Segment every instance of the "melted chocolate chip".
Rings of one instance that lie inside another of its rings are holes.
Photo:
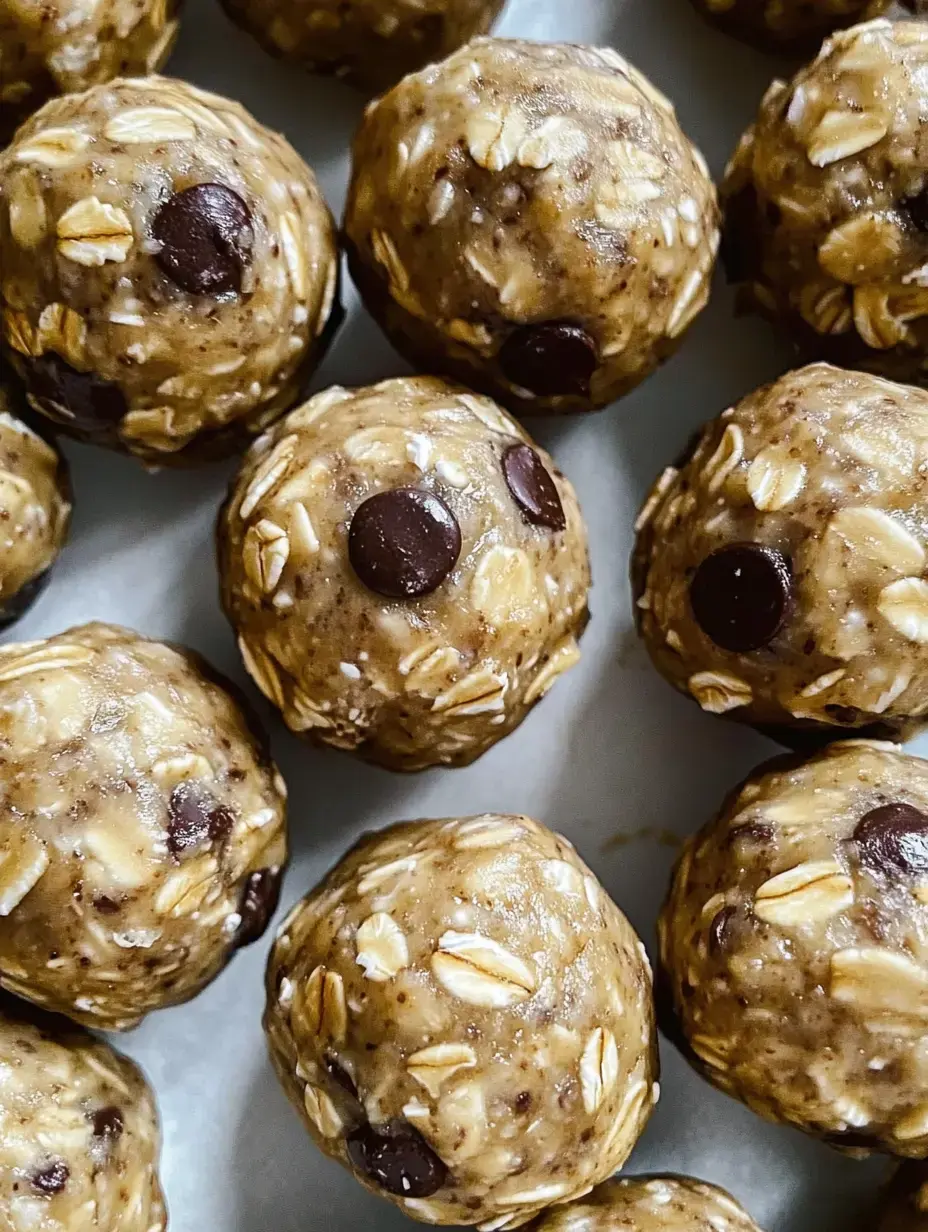
[[[118,386],[91,373],[80,373],[54,353],[48,352],[32,361],[26,372],[26,381],[29,392],[46,413],[76,430],[88,434],[109,434],[127,412],[128,408],[124,395]]]
[[[154,257],[160,268],[176,285],[193,294],[218,295],[241,290],[243,269],[250,257],[254,242],[254,230],[250,211],[238,193],[221,184],[206,183],[193,186],[175,194],[158,210],[151,224],[152,237],[162,246]]]
[[[233,941],[235,948],[242,948],[258,940],[264,933],[279,903],[283,871],[278,868],[265,868],[250,875],[246,881],[238,911],[241,919]]]
[[[895,802],[872,809],[861,818],[853,833],[860,863],[872,871],[884,874],[928,874],[928,816],[913,806],[903,802]]]
[[[399,1120],[376,1126],[365,1124],[348,1135],[346,1139],[347,1152],[353,1165],[368,1178],[391,1194],[409,1198],[424,1198],[433,1195],[445,1184],[448,1170],[418,1131],[405,1122]]]
[[[110,1142],[115,1142],[120,1138],[124,1130],[124,1118],[120,1109],[115,1106],[107,1106],[96,1111],[91,1117],[93,1137]]]
[[[563,530],[566,525],[564,510],[554,481],[535,450],[524,444],[518,443],[507,447],[502,458],[502,468],[509,491],[527,522],[557,531]]]
[[[54,1196],[61,1193],[65,1188],[70,1176],[70,1169],[63,1160],[55,1159],[40,1169],[33,1172],[30,1178],[32,1186],[37,1192],[47,1196]]]
[[[500,367],[506,378],[514,384],[542,397],[566,395],[585,396],[589,391],[589,384],[598,362],[596,343],[584,329],[567,321],[551,321],[519,326],[503,342],[498,355]]]
[[[738,543],[718,549],[705,558],[699,566],[690,584],[690,601],[695,619],[707,636],[720,648],[734,652],[748,652],[767,646],[782,626],[790,604],[792,581],[789,563],[778,550],[751,543]]]
[[[169,819],[167,825],[167,845],[173,855],[178,856],[204,843],[219,841],[231,831],[234,819],[229,810],[218,803],[201,785],[191,781],[182,781],[174,787],[169,802]]]
[[[356,510],[349,529],[348,550],[351,566],[364,585],[376,593],[393,598],[411,598],[425,595],[435,591],[453,570],[461,551],[461,531],[454,514],[440,498],[423,490],[407,487],[384,491],[365,500]]]
[[[733,922],[737,910],[729,905],[719,910],[714,917],[709,928],[708,946],[709,954],[716,958],[725,952],[731,938]]]

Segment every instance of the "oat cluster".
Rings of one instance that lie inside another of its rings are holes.
[[[555,1207],[541,1219],[535,1232],[761,1232],[742,1206],[722,1190],[711,1184],[673,1175],[654,1175],[609,1181],[597,1187],[592,1193],[565,1207]]]

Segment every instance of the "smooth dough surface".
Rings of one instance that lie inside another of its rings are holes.
[[[923,391],[821,364],[794,371],[750,394],[705,427],[684,465],[664,469],[639,515],[633,573],[639,628],[654,662],[667,679],[709,711],[765,727],[785,743],[802,747],[856,731],[888,738],[906,738],[923,725],[928,703],[928,578],[928,519],[924,497],[928,450],[928,397]]]
[[[876,1232],[928,1232],[928,1164],[911,1162],[902,1165],[887,1190],[884,1209]]]
[[[743,1207],[724,1191],[714,1185],[681,1176],[655,1175],[608,1181],[598,1187],[588,1196],[566,1206],[556,1208],[541,1219],[534,1232],[761,1232]]]
[[[0,155],[0,307],[3,339],[36,407],[75,436],[137,455],[152,464],[181,464],[228,452],[259,431],[294,403],[328,339],[337,293],[338,260],[334,224],[311,171],[282,137],[262,127],[237,104],[169,78],[125,80],[50,102],[19,131],[13,144]]]
[[[775,81],[764,96],[756,122],[743,137],[727,171],[722,193],[725,212],[725,256],[730,278],[742,284],[744,302],[788,328],[808,356],[875,371],[898,380],[925,385],[928,372],[928,137],[923,120],[928,103],[928,22],[874,20],[827,39],[817,59],[790,82]]]
[[[372,93],[384,90],[406,74],[450,53],[474,36],[487,32],[506,0],[270,0],[222,0],[227,13],[273,54],[295,62],[314,72],[335,74]]]
[[[922,1159],[928,1152],[928,763],[878,741],[837,742],[808,762],[786,756],[761,767],[727,798],[719,815],[684,848],[658,925],[664,985],[670,1002],[667,1026],[705,1077],[768,1119],[788,1123],[850,1151],[878,1150]]]
[[[726,32],[765,51],[809,55],[816,54],[823,39],[835,30],[878,17],[890,7],[892,0],[694,0],[695,6],[714,24]],[[910,0],[908,7],[914,7],[917,0]]]
[[[317,1144],[373,1191],[392,1198],[411,1216],[429,1223],[478,1225],[487,1232],[519,1227],[547,1205],[569,1201],[614,1172],[629,1154],[658,1096],[650,969],[643,947],[628,922],[566,840],[526,817],[490,815],[402,824],[363,838],[285,920],[268,963],[266,1024],[274,1067]]]
[[[395,379],[354,391],[335,386],[310,400],[252,446],[219,520],[219,550],[223,601],[249,672],[292,730],[398,769],[467,763],[513,729],[579,654],[577,640],[586,624],[589,571],[585,525],[571,484],[517,423],[490,401],[435,378]]]
[[[642,75],[611,49],[478,38],[440,64],[408,77],[368,109],[355,141],[345,223],[350,271],[368,307],[399,351],[423,370],[445,373],[496,397],[517,413],[587,410],[605,405],[634,386],[671,352],[706,301],[718,239],[716,194],[701,156],[679,128],[672,106]]]
[[[284,784],[238,706],[199,657],[113,626],[91,623],[42,641],[0,647],[0,734],[4,763],[0,839],[0,986],[94,1028],[131,1028],[150,1010],[185,1001],[201,990],[241,946],[261,936],[275,905],[286,854]]]
[[[11,1232],[165,1232],[167,1217],[157,1174],[161,1135],[154,1098],[140,1070],[104,1042],[52,1015],[37,1014],[6,996],[0,1002],[0,1224]]]

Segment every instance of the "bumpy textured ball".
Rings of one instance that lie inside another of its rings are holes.
[[[917,1158],[928,1157],[928,835],[928,763],[883,743],[854,740],[836,743],[806,763],[784,757],[761,768],[727,799],[719,815],[683,849],[659,923],[661,958],[668,1005],[667,1026],[705,1077],[768,1119],[787,1123],[851,1151],[879,1150]]]
[[[688,1178],[668,1175],[656,1175],[627,1178],[604,1183],[587,1196],[564,1207],[555,1208],[538,1222],[536,1232],[761,1232],[758,1227],[739,1203],[717,1186]]]
[[[261,935],[276,904],[286,849],[283,783],[238,706],[198,657],[112,626],[92,623],[42,641],[0,647],[0,707],[4,744],[3,807],[0,811],[0,986],[94,1028],[127,1029],[150,1011],[190,999],[220,971],[238,948]]]
[[[490,815],[408,823],[365,837],[291,913],[279,932],[268,966],[266,1024],[274,1066],[318,1147],[348,1167],[367,1189],[391,1198],[412,1217],[436,1224],[476,1224],[486,1231],[519,1227],[547,1206],[577,1197],[618,1169],[631,1150],[657,1097],[650,971],[644,949],[626,920],[567,841],[526,817]]]
[[[718,239],[716,196],[704,162],[678,126],[672,106],[643,76],[612,50],[479,38],[443,62],[408,77],[368,109],[355,141],[345,224],[350,269],[367,305],[398,350],[422,370],[444,373],[491,394],[517,413],[582,411],[603,406],[633,387],[669,355],[706,301]]]

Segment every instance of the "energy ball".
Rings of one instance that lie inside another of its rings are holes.
[[[901,1167],[887,1190],[884,1209],[876,1232],[928,1232],[928,1164],[909,1162]]]
[[[121,81],[50,102],[22,128],[0,159],[0,310],[7,349],[26,384],[32,405],[76,437],[136,455],[150,464],[181,464],[228,452],[291,407],[327,341],[336,293],[338,260],[334,224],[311,172],[284,139],[257,124],[239,105],[167,78]]]
[[[631,926],[566,840],[526,817],[486,814],[478,817],[410,822],[364,837],[290,914],[278,934],[268,965],[265,1025],[276,1072],[320,1149],[349,1168],[365,1187],[396,1202],[409,1216],[431,1223],[477,1225],[488,1232],[519,1227],[547,1206],[580,1196],[621,1166],[641,1132],[658,1095],[650,968],[643,948]]]
[[[761,1232],[739,1203],[723,1190],[707,1183],[670,1175],[654,1175],[609,1181],[599,1186],[588,1196],[567,1206],[554,1209],[539,1221],[534,1232]]]
[[[0,629],[13,624],[28,610],[44,588],[52,567],[67,538],[71,513],[71,491],[67,464],[62,455],[19,417],[24,411],[21,398],[12,385],[6,384],[0,371]]]
[[[442,372],[496,397],[516,413],[586,411],[603,406],[631,389],[672,352],[706,300],[718,241],[716,196],[704,160],[678,127],[672,106],[643,76],[612,50],[479,38],[443,62],[407,78],[368,108],[355,143],[344,226],[350,269],[368,308],[399,351],[420,368]]]
[[[119,1030],[135,1026],[149,1011],[190,999],[215,977],[238,948],[261,936],[275,907],[286,854],[284,784],[238,706],[199,657],[113,626],[91,623],[45,640],[0,647],[0,713],[4,766],[0,820],[0,986],[96,1029]]]
[[[922,476],[928,464],[928,396],[923,391],[821,364],[794,371],[747,396],[703,429],[687,462],[663,471],[638,518],[633,571],[639,628],[653,661],[667,679],[706,709],[765,728],[784,743],[806,748],[846,733],[905,739],[923,726],[928,705],[928,525]]]
[[[668,1024],[702,1075],[767,1119],[787,1123],[848,1150],[876,1150],[920,1158],[928,1156],[928,821],[928,763],[882,742],[852,740],[833,744],[806,762],[785,756],[760,768],[726,799],[718,816],[683,849],[659,923],[660,952],[666,989],[673,1008]]]
[[[395,84],[402,76],[452,52],[475,35],[487,33],[506,0],[269,0],[222,0],[227,14],[260,42],[272,54],[311,70],[344,78],[368,92],[377,93]]]
[[[0,1015],[0,1051],[3,1079],[0,1089],[0,1225],[15,1232],[165,1232],[167,1218],[157,1172],[161,1138],[154,1098],[139,1068],[100,1040],[51,1015],[34,1015],[4,998]]]
[[[253,445],[220,516],[218,539],[223,606],[237,632],[246,668],[292,730],[398,770],[469,763],[516,727],[562,672],[579,660],[578,639],[586,624],[589,577],[586,530],[573,489],[546,453],[493,402],[436,379],[418,376],[351,391],[336,386],[314,397]]]
[[[878,20],[836,35],[825,43],[818,58],[789,83],[775,82],[764,97],[755,125],[744,136],[728,170],[724,187],[727,261],[730,276],[742,285],[745,302],[788,328],[810,358],[823,358],[917,384],[928,383],[928,154],[923,118],[928,106],[928,23]]]
[[[180,0],[109,0],[101,4],[75,0],[0,0],[0,138],[10,135],[17,124],[52,95],[80,91],[123,75],[140,76],[158,71],[171,52],[179,26]]]
[[[891,0],[694,0],[695,7],[711,22],[722,30],[763,51],[811,56],[817,53],[823,39],[833,31],[879,15],[890,7]],[[904,0],[913,9],[919,0]]]

